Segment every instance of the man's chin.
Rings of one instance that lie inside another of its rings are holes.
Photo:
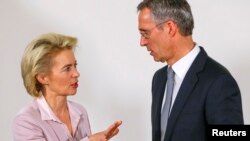
[[[157,62],[165,63],[166,62],[165,59],[161,59],[157,58],[154,57],[154,61]]]
[[[160,62],[165,63],[167,61],[163,60],[160,60]]]

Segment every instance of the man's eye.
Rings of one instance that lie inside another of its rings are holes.
[[[70,71],[71,67],[67,67],[66,66],[65,71]]]
[[[77,68],[77,65],[79,64],[75,64],[74,67]]]
[[[148,33],[144,32],[142,32],[140,33],[142,37],[147,38],[148,38],[149,34],[148,36]]]

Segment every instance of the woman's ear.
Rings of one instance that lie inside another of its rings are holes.
[[[44,74],[37,74],[36,77],[37,81],[43,85],[47,85],[48,83],[47,76]]]

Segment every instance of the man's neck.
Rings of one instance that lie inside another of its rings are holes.
[[[174,56],[171,60],[167,60],[167,64],[170,65],[172,65],[183,57],[191,51],[195,46],[195,42],[193,40],[191,35],[189,36],[180,36],[176,39],[174,47],[175,48],[174,52]]]

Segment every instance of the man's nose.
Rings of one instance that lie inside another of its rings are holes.
[[[140,42],[140,46],[142,47],[146,46],[148,42],[147,39],[146,39],[142,36],[141,35]]]

